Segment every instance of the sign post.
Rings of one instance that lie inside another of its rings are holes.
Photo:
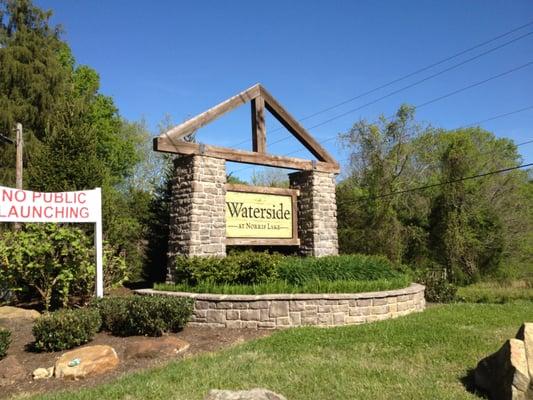
[[[103,248],[102,229],[101,206],[101,189],[96,187],[97,196],[96,196],[99,202],[99,213],[98,217],[95,222],[95,232],[94,236],[96,253],[96,281],[95,285],[96,295],[97,298],[103,297]]]
[[[28,191],[0,186],[0,222],[75,223],[95,223],[96,273],[96,297],[103,297],[103,255],[102,234],[101,189],[97,188],[93,190],[68,192],[58,192],[52,193]]]

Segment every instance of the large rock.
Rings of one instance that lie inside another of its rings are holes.
[[[484,359],[479,362],[475,371],[475,382],[478,387],[486,391],[492,400],[533,400],[533,397],[526,395],[530,383],[530,379],[527,366],[525,347],[523,341],[516,339],[510,339],[504,344],[500,350]]]
[[[17,319],[34,319],[39,318],[40,314],[37,310],[25,309],[17,307],[6,306],[2,306],[0,309],[0,319],[10,319],[8,320]]]
[[[530,383],[529,388],[527,394],[529,397],[527,398],[533,399],[533,323],[524,323],[519,330],[516,336],[516,338],[523,341],[525,350],[527,365],[528,363],[528,371],[530,379]]]
[[[44,368],[41,367],[34,370],[32,374],[33,379],[36,380],[47,379],[51,378],[54,374],[54,367]]]
[[[127,343],[124,354],[125,358],[155,358],[163,356],[174,356],[188,349],[189,347],[189,343],[174,336],[165,336],[161,337],[155,338],[144,337],[131,340]]]
[[[237,391],[223,390],[211,390],[208,394],[203,400],[286,400],[286,398],[281,395],[268,390],[266,389],[257,388],[250,390]]]
[[[10,355],[0,361],[0,387],[11,385],[17,381],[25,379],[27,374],[24,368],[15,356]]]
[[[112,347],[104,345],[97,345],[93,346],[88,346],[64,353],[55,364],[55,375],[57,378],[78,379],[100,374],[110,371],[116,368],[120,362],[115,350]]]

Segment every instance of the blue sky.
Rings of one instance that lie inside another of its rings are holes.
[[[53,22],[62,24],[65,30],[64,39],[69,43],[78,62],[95,68],[101,76],[102,92],[113,97],[123,116],[130,120],[145,119],[152,131],[156,132],[158,123],[168,114],[176,124],[195,115],[258,82],[262,83],[298,120],[523,25],[533,21],[533,2],[528,0],[376,1],[160,1],[144,2],[133,0],[89,1],[39,0],[35,3],[54,12]],[[420,104],[533,61],[533,38],[532,34],[412,88],[391,96],[310,131],[319,141],[334,137],[362,117],[373,121],[380,113],[389,116],[403,103]],[[417,113],[417,119],[443,128],[453,128],[533,105],[533,64],[517,71],[421,108]],[[507,36],[396,84],[302,122],[305,127],[310,127],[372,101],[396,90],[533,31],[533,24]],[[199,140],[206,143],[231,146],[250,138],[250,107],[246,105],[199,131]],[[533,139],[533,108],[529,110],[482,124],[498,136],[509,137],[518,143]],[[269,153],[281,155],[302,149],[298,142],[291,139],[268,146]],[[267,142],[279,140],[287,135],[271,117],[267,122]],[[346,156],[333,138],[323,145],[342,162]],[[519,147],[525,162],[533,162],[533,143]],[[230,163],[228,170],[242,170],[237,174],[247,179],[254,169]],[[296,157],[308,157],[307,152],[292,153]],[[250,148],[250,142],[239,144],[240,148]]]

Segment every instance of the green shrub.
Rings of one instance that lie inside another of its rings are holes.
[[[263,252],[243,251],[244,252],[233,253],[224,258],[210,257],[178,257],[176,260],[176,283],[186,283],[190,285],[195,285],[201,282],[209,282],[215,284],[253,284],[271,281],[277,279],[277,270],[280,263],[283,259],[282,255]]]
[[[429,270],[416,271],[416,281],[425,286],[425,297],[427,301],[437,303],[446,303],[453,302],[456,298],[457,286],[447,281],[446,277],[441,271]]]
[[[7,353],[7,351],[11,342],[11,333],[8,329],[0,328],[0,359],[2,359]]]
[[[115,288],[120,286],[129,278],[128,267],[125,256],[122,254],[117,254],[117,249],[108,243],[104,243],[103,252],[103,280],[104,288],[107,289]],[[92,290],[94,293],[94,284]]]
[[[11,232],[4,232],[0,245],[0,266],[10,286],[19,292],[37,293],[46,310],[53,304],[66,306],[75,284],[78,289],[77,296],[84,296],[88,294],[88,289],[94,280],[95,268],[93,262],[94,257],[93,244],[82,230],[56,224],[25,224],[22,230]]]
[[[102,318],[103,328],[118,336],[131,336],[136,335],[159,336],[168,331],[175,332],[185,326],[192,313],[193,300],[189,299],[173,297],[162,297],[129,296],[125,297],[106,297],[96,300],[92,303],[93,307],[97,308]]]
[[[57,224],[25,224],[20,231],[4,232],[0,241],[0,277],[14,293],[34,295],[36,293],[47,311],[52,307],[67,306],[69,302],[75,300],[83,302],[94,292],[95,270],[94,244],[91,238],[81,229]],[[104,248],[104,281],[106,289],[121,283],[126,279],[127,268],[123,257],[115,255],[115,249],[105,243]],[[0,287],[0,291],[6,290]]]
[[[91,340],[101,327],[101,317],[97,310],[86,308],[84,309],[62,310],[44,314],[35,321],[32,332],[35,338],[34,346],[37,351],[56,351],[68,349],[86,343]]]

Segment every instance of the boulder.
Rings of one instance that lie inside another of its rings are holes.
[[[530,379],[527,367],[526,354],[523,340],[511,339],[504,344],[500,350],[480,361],[477,366],[474,375],[476,385],[488,393],[490,398],[494,400],[533,400],[533,397],[525,397],[530,383]]]
[[[38,368],[33,371],[32,375],[34,380],[47,379],[51,378],[54,374],[54,367],[50,367],[48,368]]]
[[[17,381],[22,380],[26,377],[26,371],[15,356],[10,355],[0,361],[0,387],[11,385]]]
[[[165,336],[156,338],[146,337],[138,338],[128,341],[124,354],[125,358],[155,358],[163,356],[174,356],[188,349],[189,347],[189,343],[174,336]]]
[[[101,374],[115,369],[120,362],[115,350],[111,347],[106,345],[94,345],[80,348],[63,354],[58,360],[55,365],[55,378],[79,379],[89,376]]]
[[[530,380],[529,388],[527,394],[529,398],[533,399],[533,323],[524,323],[519,330],[516,336],[516,338],[523,341],[524,345],[526,358]]]
[[[250,390],[237,391],[223,390],[211,390],[208,394],[203,400],[285,400],[287,399],[283,396],[266,389],[259,388],[255,388]]]
[[[17,307],[6,306],[2,306],[0,309],[0,319],[6,319],[10,320],[15,319],[34,319],[39,318],[40,314],[37,310],[25,309]]]

